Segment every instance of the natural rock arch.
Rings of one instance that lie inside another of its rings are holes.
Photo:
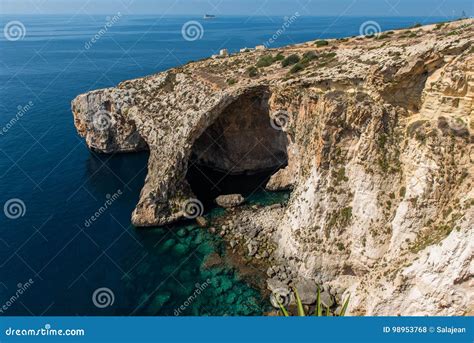
[[[287,165],[288,159],[287,147],[288,143],[287,135],[277,126],[273,124],[270,114],[269,101],[271,94],[270,90],[264,86],[246,91],[224,109],[215,120],[196,140],[193,145],[188,165],[187,179],[194,194],[201,200],[208,203],[219,194],[240,193],[248,195],[259,189],[264,188],[271,175]]]

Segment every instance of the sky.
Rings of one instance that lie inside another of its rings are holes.
[[[123,14],[138,14],[177,15],[182,14],[201,15],[206,13],[220,15],[290,15],[298,11],[300,15],[329,16],[334,15],[357,16],[430,16],[459,17],[464,10],[468,16],[474,16],[474,0],[94,0],[0,0],[0,13],[5,14],[71,14],[76,13],[99,14],[113,14],[119,12]]]

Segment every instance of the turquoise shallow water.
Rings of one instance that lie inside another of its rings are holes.
[[[185,22],[202,18],[188,17],[124,16],[91,47],[85,50],[85,44],[106,24],[105,16],[0,16],[0,28],[12,21],[21,21],[26,30],[25,38],[10,42],[0,35],[0,128],[7,128],[0,136],[0,204],[2,208],[9,200],[18,199],[23,205],[19,218],[11,219],[0,212],[0,305],[9,304],[2,315],[174,315],[174,311],[187,301],[183,315],[216,315],[261,314],[268,304],[255,289],[230,268],[202,268],[207,256],[215,252],[224,252],[222,242],[202,229],[188,226],[138,230],[130,225],[130,215],[138,199],[146,174],[147,153],[106,156],[91,153],[76,132],[70,110],[70,101],[77,95],[97,88],[114,86],[120,81],[147,75],[214,54],[224,47],[232,51],[265,43],[282,25],[284,17],[221,17],[202,23],[204,30],[203,38],[194,42],[183,39],[181,29]],[[356,18],[300,17],[273,45],[280,46],[319,38],[338,37],[358,34],[362,22],[375,19],[384,31],[419,23],[436,22],[444,18]],[[120,190],[120,194],[106,212],[90,225],[84,224],[109,198]],[[280,201],[281,194],[254,193],[249,201]],[[108,289],[105,304],[93,302],[95,291]],[[208,280],[212,281],[190,304],[188,298]],[[17,300],[9,301],[31,279],[33,283]],[[19,112],[23,113],[17,122],[10,125]]]
[[[212,265],[217,253],[224,257],[226,253],[224,245],[219,236],[211,234],[205,229],[199,228],[194,224],[173,226],[174,231],[171,235],[167,229],[156,229],[149,232],[142,231],[141,235],[161,237],[160,242],[151,248],[157,252],[148,260],[140,264],[132,274],[131,279],[126,281],[126,291],[140,293],[140,305],[136,310],[136,314],[187,315],[260,315],[271,307],[267,299],[262,299],[260,292],[250,286],[240,278],[235,268],[227,265]],[[289,196],[289,192],[257,192],[248,199],[248,205],[267,205],[286,202]],[[209,220],[222,215],[225,210],[218,208],[213,208],[206,216]],[[160,271],[153,269],[157,265],[165,265]],[[152,293],[154,284],[159,286],[159,291]],[[165,276],[165,283],[160,287],[162,280]],[[130,302],[130,308],[137,305]],[[136,281],[144,280],[143,284]],[[146,238],[151,241],[155,239]]]

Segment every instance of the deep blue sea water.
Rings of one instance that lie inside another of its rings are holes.
[[[130,215],[137,201],[146,173],[147,153],[107,156],[93,155],[75,131],[69,103],[78,94],[99,88],[113,86],[123,80],[143,76],[215,54],[223,47],[233,51],[265,43],[281,26],[285,19],[281,17],[221,17],[207,21],[194,17],[123,16],[87,50],[84,46],[107,22],[106,16],[71,16],[0,16],[0,28],[12,21],[20,21],[26,29],[25,38],[12,42],[0,35],[0,129],[5,129],[0,136],[0,210],[10,199],[20,199],[25,205],[23,216],[11,220],[0,211],[0,315],[172,315],[198,288],[200,295],[186,305],[182,315],[240,315],[261,314],[269,303],[252,286],[241,280],[237,272],[229,267],[204,268],[203,263],[213,251],[224,253],[220,239],[192,225],[138,231],[130,225]],[[410,26],[417,22],[426,23],[441,21],[445,18],[319,18],[302,16],[297,19],[273,46],[280,46],[321,38],[341,37],[358,34],[360,24],[373,19],[385,30]],[[190,42],[182,38],[181,30],[183,24],[191,20],[198,20],[204,28],[202,39]],[[123,193],[99,219],[88,228],[84,228],[84,221],[96,212],[117,189]],[[113,293],[114,303],[103,308],[94,305],[92,295],[98,288],[108,288]],[[253,202],[271,202],[272,194],[254,194]]]

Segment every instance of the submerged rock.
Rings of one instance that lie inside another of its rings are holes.
[[[172,295],[168,292],[159,292],[158,294],[154,296],[147,309],[147,313],[151,315],[155,315],[155,314],[159,313],[163,306],[170,300],[171,296]]]
[[[207,219],[201,216],[199,216],[196,218],[196,222],[200,227],[204,228],[208,226],[208,221],[206,220]]]

